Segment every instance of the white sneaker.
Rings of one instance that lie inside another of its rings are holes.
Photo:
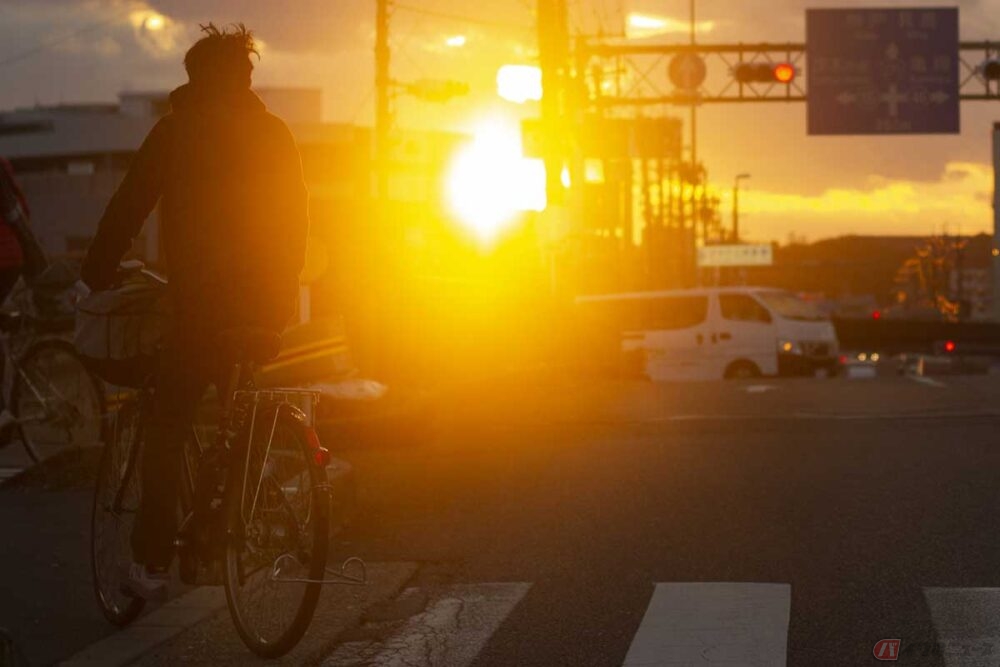
[[[121,583],[122,593],[130,596],[144,599],[148,601],[159,602],[165,601],[167,594],[167,586],[170,579],[169,572],[165,570],[161,572],[157,571],[150,572],[146,566],[138,563],[132,563],[128,569],[127,575]]]

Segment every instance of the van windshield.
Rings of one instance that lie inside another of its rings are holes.
[[[770,308],[783,318],[800,321],[822,321],[827,319],[826,315],[814,305],[799,298],[790,292],[776,291],[758,292],[756,296]]]

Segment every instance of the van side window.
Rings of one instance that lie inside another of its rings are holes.
[[[644,300],[645,309],[643,330],[666,330],[690,328],[704,322],[707,316],[708,300],[706,296],[694,296],[692,297],[679,297],[659,298]]]
[[[719,294],[719,299],[722,317],[727,320],[734,321],[769,323],[773,320],[769,311],[753,298],[747,295],[735,294]]]

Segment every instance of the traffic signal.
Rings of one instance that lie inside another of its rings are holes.
[[[1000,80],[1000,59],[994,59],[989,59],[980,64],[978,68],[977,68],[983,77],[984,78],[989,81],[993,81]]]
[[[789,84],[794,80],[796,73],[794,66],[788,63],[780,63],[775,65],[772,71],[775,79],[778,83]]]
[[[797,73],[796,68],[791,63],[782,63],[758,62],[756,63],[741,63],[735,66],[732,71],[734,78],[741,83],[772,83],[789,84],[793,82]]]

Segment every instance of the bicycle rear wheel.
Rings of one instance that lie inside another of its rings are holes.
[[[226,487],[226,519],[228,535],[225,556],[225,587],[228,605],[237,631],[248,648],[259,656],[272,658],[284,655],[299,642],[312,620],[325,574],[329,534],[329,498],[325,469],[315,458],[318,441],[300,413],[286,405],[258,411],[252,436],[248,427],[240,438],[243,443],[229,468]]]
[[[85,367],[74,347],[64,340],[50,339],[40,341],[30,346],[15,365],[10,410],[17,419],[19,436],[30,457],[36,462],[69,447],[96,446],[101,442],[102,417],[105,403],[102,383]]]
[[[104,616],[114,625],[125,626],[136,618],[143,608],[145,601],[122,593],[121,587],[126,569],[133,560],[130,539],[141,495],[140,470],[141,444],[141,408],[138,400],[130,399],[125,401],[112,420],[107,440],[100,462],[93,500],[91,528],[91,555],[93,584],[98,603]]]

